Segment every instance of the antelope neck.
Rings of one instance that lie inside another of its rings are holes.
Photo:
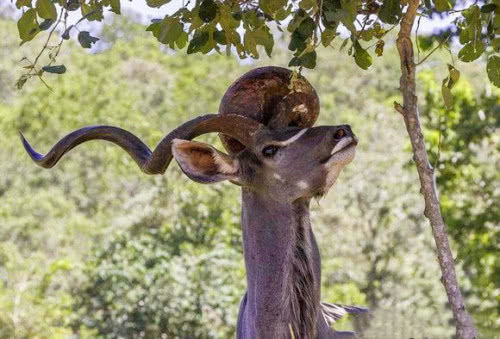
[[[243,242],[248,288],[244,321],[247,333],[265,333],[265,338],[288,338],[292,328],[296,338],[309,338],[314,336],[319,313],[320,297],[320,265],[319,252],[311,228],[309,216],[309,199],[300,199],[291,203],[276,201],[243,188],[242,197],[242,220]]]

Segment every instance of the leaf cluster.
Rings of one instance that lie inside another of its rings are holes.
[[[163,18],[155,18],[146,29],[161,43],[174,50],[186,49],[187,54],[216,52],[230,54],[234,53],[240,58],[260,58],[259,46],[263,47],[268,56],[272,56],[276,35],[289,33],[288,49],[294,53],[288,65],[294,67],[315,68],[317,63],[317,47],[332,47],[335,40],[342,36],[341,50],[348,46],[347,51],[361,69],[368,69],[373,63],[371,49],[379,57],[383,57],[386,33],[400,23],[406,5],[405,1],[391,0],[299,0],[295,1],[279,0],[241,1],[219,0],[198,0],[185,2]],[[456,3],[449,0],[425,0],[419,9],[419,16],[431,18],[435,15],[447,15],[460,14],[446,30],[448,36],[457,35],[462,46],[457,57],[464,62],[471,62],[486,53],[488,57],[487,75],[493,84],[500,87],[499,64],[500,0],[485,1],[481,6],[475,3],[464,9],[455,10]],[[41,32],[58,26],[64,18],[63,40],[70,38],[69,32],[82,20],[102,22],[106,10],[120,15],[121,0],[16,0],[16,6],[24,11],[18,22],[19,35],[23,43],[31,40]],[[99,38],[92,37],[88,31],[78,32],[78,40],[83,48],[90,48]],[[35,75],[41,76],[45,72],[61,74],[61,69],[42,68],[38,71],[25,74],[18,84],[19,89],[29,77]],[[442,33],[437,32],[430,36],[419,38],[423,50],[427,50],[436,38],[443,40]],[[67,13],[80,10],[81,17],[77,23],[66,26]],[[146,4],[154,9],[169,4],[171,0],[148,0]],[[441,41],[446,48],[449,41]],[[36,61],[31,66],[35,69]]]

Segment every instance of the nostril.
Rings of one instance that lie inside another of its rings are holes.
[[[336,139],[340,139],[346,136],[347,133],[346,132],[342,127],[341,129],[337,130],[334,135],[335,140]]]

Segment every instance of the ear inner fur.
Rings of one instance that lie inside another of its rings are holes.
[[[238,169],[237,162],[227,155],[206,144],[194,141],[175,139],[172,146],[172,151],[176,159],[185,173],[190,176],[200,179],[203,176],[215,177],[216,181],[223,180],[223,176],[231,176],[237,173]],[[212,180],[203,179],[204,183]]]

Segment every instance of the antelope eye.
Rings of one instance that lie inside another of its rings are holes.
[[[335,139],[339,139],[343,138],[346,134],[344,130],[343,129],[339,129],[336,133],[335,131],[334,137]]]
[[[280,147],[274,145],[270,145],[265,147],[264,147],[262,151],[263,156],[267,157],[271,157],[275,155]]]

